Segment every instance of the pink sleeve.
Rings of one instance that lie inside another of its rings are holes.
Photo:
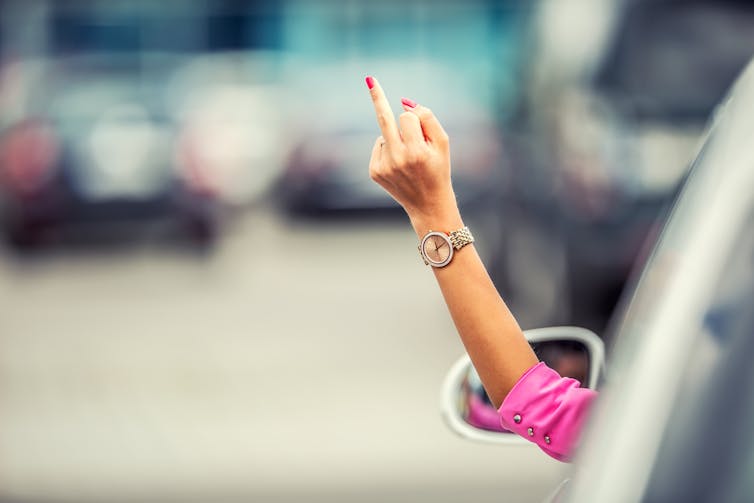
[[[595,391],[580,387],[579,382],[574,379],[562,377],[556,372],[540,362],[529,369],[516,383],[498,410],[503,427],[535,443],[547,454],[561,461],[568,461],[579,438],[582,426],[587,416],[590,405],[597,395]]]

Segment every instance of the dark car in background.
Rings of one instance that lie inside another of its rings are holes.
[[[346,67],[322,77],[331,84],[330,92],[322,94],[318,102],[299,114],[312,118],[310,123],[296,130],[291,141],[291,152],[279,183],[279,194],[286,209],[297,214],[319,214],[360,211],[396,210],[400,207],[387,193],[368,177],[368,167],[371,150],[378,133],[374,118],[355,113],[348,107],[338,107],[338,101],[370,104],[363,83]],[[443,122],[453,140],[451,153],[454,170],[454,183],[459,203],[465,207],[490,199],[500,178],[501,135],[491,111],[472,101],[462,79],[456,78],[445,65],[418,64],[412,61],[383,61],[363,64],[381,69],[380,78],[389,89],[406,89],[418,82],[442,81],[444,86],[427,86],[419,91],[417,98],[431,105]],[[404,111],[394,104],[395,116]]]
[[[171,58],[155,60],[153,69],[144,65],[144,58],[112,54],[101,54],[19,62],[7,71],[16,73],[23,87],[16,110],[4,114],[0,134],[0,190],[4,231],[10,243],[21,246],[38,244],[67,231],[94,230],[114,231],[114,224],[172,219],[180,223],[188,233],[203,243],[214,235],[216,193],[192,165],[183,161],[176,147],[177,128],[167,108],[165,74],[177,63]]]
[[[602,333],[636,261],[646,253],[683,178],[708,116],[754,52],[754,10],[749,3],[736,2],[635,0],[616,2],[570,1],[543,3],[537,20],[536,51],[525,98],[506,140],[515,159],[504,201],[503,239],[489,264],[494,281],[525,326],[576,324]]]
[[[212,243],[224,218],[263,197],[280,167],[281,148],[279,116],[276,112],[277,53],[281,43],[281,5],[249,1],[223,2],[192,0],[180,4],[120,1],[69,2],[9,0],[1,3],[0,49],[0,215],[6,235],[16,244],[38,244],[66,233],[84,231],[86,242],[96,234],[125,235],[125,229],[189,237],[201,245]]]
[[[521,72],[529,58],[528,38],[530,22],[536,2],[475,0],[438,2],[419,0],[400,7],[396,2],[356,2],[352,9],[327,1],[296,2],[297,16],[291,18],[287,47],[298,56],[288,61],[286,99],[280,110],[286,113],[290,151],[279,186],[279,201],[285,209],[297,215],[375,214],[398,209],[397,204],[368,177],[368,162],[374,142],[379,132],[364,81],[367,74],[377,77],[385,89],[396,117],[403,112],[400,102],[402,95],[431,108],[452,138],[451,153],[455,190],[467,216],[470,206],[483,208],[498,191],[505,174],[501,127],[510,104],[518,101],[521,91]],[[321,22],[312,24],[307,19],[316,19]],[[396,19],[396,8],[403,13]]]

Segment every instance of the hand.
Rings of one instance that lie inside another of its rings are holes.
[[[406,99],[402,100],[404,111],[399,117],[400,129],[397,124],[390,106],[379,83],[372,77],[367,77],[367,82],[374,105],[378,123],[382,134],[375,142],[369,165],[370,177],[381,186],[404,208],[420,237],[431,228],[438,230],[450,230],[462,225],[451,183],[450,152],[448,135],[430,109]]]

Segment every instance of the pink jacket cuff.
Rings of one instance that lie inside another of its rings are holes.
[[[591,404],[597,395],[595,391],[580,387],[579,382],[574,379],[563,377],[540,361],[528,370],[516,383],[498,410],[502,426],[507,429],[537,444],[545,453],[561,461],[569,460],[577,443]]]

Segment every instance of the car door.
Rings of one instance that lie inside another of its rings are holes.
[[[754,210],[753,208],[734,241],[711,303],[706,309],[700,330],[691,344],[692,349],[682,373],[681,385],[677,391],[643,500],[648,502],[697,501],[731,503],[754,500],[754,440],[750,430],[754,422],[754,309]]]
[[[754,150],[751,146],[754,130],[751,112],[754,108],[754,66],[750,65],[717,115],[656,250],[642,276],[618,334],[614,350],[608,354],[611,372],[577,459],[574,481],[564,501],[592,502],[677,501],[754,501],[754,448],[749,430],[754,421],[754,376],[749,359],[754,352],[754,322],[751,307],[754,303],[754,241]]]

